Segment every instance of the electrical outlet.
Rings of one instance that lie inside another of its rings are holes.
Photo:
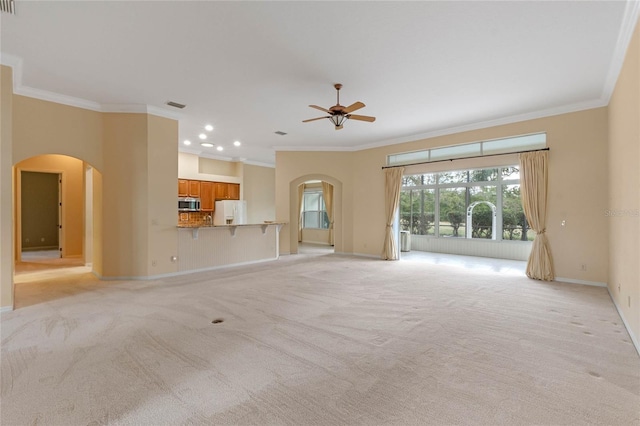
[[[157,262],[156,260],[152,260],[151,264],[153,267],[157,266]]]
[[[171,259],[172,264],[173,263],[177,262],[178,258],[177,256],[171,256],[170,261]]]
[[[28,239],[27,237],[25,240],[26,243],[29,243],[30,241],[29,237]]]
[[[619,293],[621,289],[621,285],[619,282],[617,286],[617,290]]]
[[[583,271],[587,271],[587,265],[583,263],[583,264],[580,265],[580,270]]]
[[[44,242],[45,240],[45,239],[43,236],[41,239],[41,242]]]

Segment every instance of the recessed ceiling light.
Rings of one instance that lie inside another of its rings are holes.
[[[234,146],[238,147],[242,144],[241,143],[240,141],[234,141]]]
[[[222,146],[218,146],[216,149],[219,151],[223,151],[224,148]]]
[[[214,144],[207,142],[202,142],[204,143],[199,144],[204,147],[208,147],[209,148],[214,146]]]
[[[199,133],[199,138],[203,140],[207,138],[207,135],[203,133],[201,133],[200,135]]]
[[[191,141],[189,140],[185,140],[184,139],[183,144],[187,146],[191,145]]]
[[[211,131],[215,128],[211,125],[209,124],[205,126],[205,130],[210,131]]]

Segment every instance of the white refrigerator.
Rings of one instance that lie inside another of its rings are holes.
[[[216,201],[213,219],[213,225],[237,225],[246,224],[247,220],[246,204],[246,200],[224,200],[220,201]]]

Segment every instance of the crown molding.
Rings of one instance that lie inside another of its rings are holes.
[[[275,146],[272,148],[276,151],[322,151],[329,152],[333,151],[348,152],[356,151],[360,150],[359,147],[341,147],[319,146]]]
[[[602,99],[596,99],[583,102],[521,114],[495,119],[471,123],[459,126],[439,129],[424,133],[410,135],[397,138],[393,138],[353,147],[352,151],[357,151],[416,141],[426,139],[493,127],[542,118],[554,116],[596,108],[607,106],[608,102]]]
[[[627,50],[640,16],[640,0],[630,0],[626,4],[621,26],[613,55],[601,96],[604,101],[608,105],[614,90],[625,59]]]
[[[244,160],[243,163],[244,164],[250,165],[263,167],[268,168],[275,168],[275,164],[259,162],[255,161],[248,160]]]
[[[104,104],[80,98],[64,95],[57,93],[22,85],[23,65],[23,59],[17,56],[5,53],[0,51],[0,64],[13,68],[13,93],[18,95],[42,100],[79,108],[86,109],[98,112],[111,113],[142,113],[149,114],[171,119],[178,120],[182,118],[182,114],[154,106],[142,104]]]

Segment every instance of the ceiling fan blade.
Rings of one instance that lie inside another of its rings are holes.
[[[376,118],[371,116],[356,115],[350,114],[346,117],[348,117],[348,119],[364,121],[370,122],[374,122]]]
[[[361,102],[356,102],[351,105],[343,109],[344,114],[349,113],[355,111],[364,107],[365,107],[365,104]]]
[[[318,120],[328,118],[331,116],[323,116],[325,117],[321,117],[310,119],[304,120],[301,122],[309,122]]]
[[[329,110],[319,106],[315,105],[310,105],[308,106],[325,112],[330,113],[330,111]]]

